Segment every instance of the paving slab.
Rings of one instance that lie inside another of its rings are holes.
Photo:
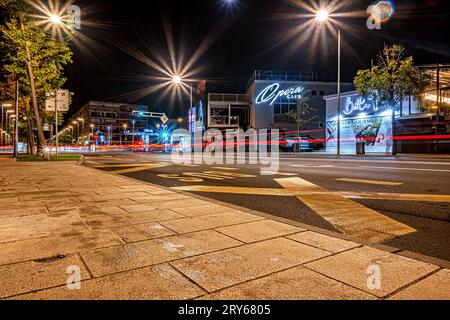
[[[373,300],[378,298],[374,296],[349,286],[302,267],[295,268],[280,272],[255,280],[243,283],[227,289],[199,298],[203,300]]]
[[[72,255],[68,256],[61,256],[39,261],[39,260],[4,266],[0,266],[0,274],[2,278],[0,289],[0,298],[4,298],[33,291],[46,288],[50,288],[55,286],[67,284],[69,275],[68,271],[68,267],[73,266],[77,266],[80,271],[81,279],[89,279],[89,275],[78,255]]]
[[[407,258],[383,251],[367,247],[353,249],[321,260],[306,264],[305,266],[315,271],[337,280],[379,297],[385,297],[401,288],[406,286],[438,269],[436,266]],[[369,289],[369,282],[371,275],[368,268],[378,267],[381,272],[381,285],[379,289]]]
[[[443,269],[438,272],[419,282],[401,291],[394,295],[389,299],[393,300],[450,300],[450,269]]]
[[[53,256],[60,254],[67,254],[100,248],[123,244],[124,243],[121,238],[109,230],[103,230],[91,231],[87,230],[82,233],[68,233],[57,236],[20,241],[0,244],[0,265],[8,264]]]
[[[232,226],[215,229],[218,231],[229,236],[244,242],[249,243],[256,242],[273,238],[284,236],[295,233],[300,232],[305,230],[286,224],[278,222],[271,220],[264,220]]]
[[[0,216],[0,243],[10,242],[43,237],[56,236],[66,232],[72,232],[76,231],[81,232],[87,229],[79,215],[75,212],[65,212],[57,215],[38,214],[23,216],[12,216],[4,215]]]
[[[92,274],[96,277],[112,274],[117,272],[135,269],[167,262],[188,257],[207,253],[241,245],[242,243],[214,231],[205,231],[201,232],[175,236],[142,242],[128,244],[97,250],[80,253]]]
[[[200,288],[184,277],[170,265],[165,264],[143,269],[129,271],[97,279],[90,280],[81,282],[81,290],[69,290],[65,287],[60,287],[56,288],[16,297],[16,299],[29,300],[186,300],[195,298],[204,295],[205,291]]]
[[[132,225],[137,224],[141,224],[153,222],[184,218],[185,217],[171,210],[154,210],[154,211],[134,213],[128,213],[120,215],[88,215],[85,219],[85,223],[90,227],[94,229],[101,229]]]
[[[203,205],[208,204],[208,202],[192,198],[190,199],[186,199],[170,201],[165,201],[154,203],[137,204],[129,205],[121,205],[120,207],[128,212],[133,213],[156,210],[157,209],[165,209],[174,207],[175,208],[187,207],[199,205]]]
[[[264,218],[254,215],[246,213],[242,211],[230,211],[230,212],[207,215],[174,220],[161,222],[162,225],[178,233],[186,233],[198,231],[203,230],[212,229],[221,227],[249,222],[263,220]]]
[[[113,232],[123,239],[127,243],[137,242],[175,235],[175,233],[157,223],[152,223],[148,224],[136,225],[130,226],[126,226],[112,229]]]
[[[207,204],[205,205],[193,206],[185,207],[173,208],[174,211],[184,215],[192,217],[206,215],[211,214],[224,213],[233,210],[228,207],[214,204]]]
[[[335,253],[338,253],[344,251],[361,246],[360,244],[354,242],[348,241],[325,235],[316,232],[308,231],[288,236],[289,239],[296,241],[318,248]]]
[[[195,257],[182,260],[170,263],[197,284],[204,288],[209,292],[212,292],[279,271],[303,264],[304,263],[328,256],[330,253],[319,249],[308,246],[283,238],[275,239],[256,243]]]
[[[130,198],[130,199],[139,204],[154,203],[167,201],[171,201],[187,199],[191,199],[193,198],[185,195],[178,194],[156,195],[150,195],[143,197],[134,197]]]

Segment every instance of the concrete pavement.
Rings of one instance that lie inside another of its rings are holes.
[[[0,298],[7,299],[353,299],[450,299],[450,272],[447,262],[430,259],[392,248],[349,240],[336,233],[281,219],[274,220],[271,216],[215,201],[114,175],[70,163],[18,163],[0,157]]]

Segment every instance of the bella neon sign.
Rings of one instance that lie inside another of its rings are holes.
[[[284,90],[280,90],[280,83],[275,83],[268,86],[262,90],[259,94],[256,99],[256,104],[261,104],[269,102],[272,107],[276,100],[282,97],[286,97],[288,99],[301,99],[303,93],[305,89],[304,87],[292,87]]]
[[[366,99],[359,97],[354,100],[350,97],[347,97],[345,104],[345,108],[342,112],[346,115],[351,115],[358,112],[361,112],[372,109],[373,111],[374,112],[378,111],[378,107],[366,101]]]

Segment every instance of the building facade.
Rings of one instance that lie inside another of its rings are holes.
[[[355,91],[342,93],[340,103],[340,154],[353,154],[357,153],[357,142],[365,142],[365,153],[382,154],[391,154],[393,151],[393,143],[397,143],[397,152],[401,152],[399,141],[392,138],[398,135],[400,121],[414,115],[421,114],[418,102],[414,99],[406,98],[400,105],[402,106],[395,113],[395,117],[393,117],[393,110],[392,106],[378,106],[373,100],[362,97]],[[338,152],[338,146],[337,142],[338,136],[338,98],[336,94],[324,97],[326,104],[326,151],[334,154]],[[393,124],[395,120],[395,127]]]
[[[90,101],[80,109],[68,122],[73,130],[74,136],[78,138],[78,142],[82,144],[94,143],[98,145],[129,144],[134,140],[143,139],[149,128],[149,119],[137,116],[139,112],[149,112],[149,106],[119,103],[95,101]]]
[[[240,128],[245,130],[249,128],[262,129],[278,129],[282,131],[297,131],[297,124],[294,118],[288,115],[292,110],[297,111],[306,106],[309,111],[304,117],[301,132],[316,138],[325,138],[326,109],[325,96],[337,93],[337,83],[317,81],[317,73],[309,72],[289,72],[255,71],[248,83],[246,94],[208,94],[208,127],[222,129],[232,128],[233,129]],[[351,90],[354,86],[349,83],[341,83],[342,90]]]

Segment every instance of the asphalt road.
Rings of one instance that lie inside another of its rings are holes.
[[[155,154],[130,154],[86,155],[85,165],[159,185],[195,193],[203,196],[333,231],[351,230],[360,220],[358,214],[345,199],[376,211],[375,223],[384,224],[384,217],[390,218],[388,222],[399,233],[394,236],[375,242],[450,261],[450,157],[366,157],[311,155],[282,155],[279,171],[274,175],[260,175],[260,166],[252,165],[188,165],[174,165],[169,155]],[[327,192],[339,192],[344,202],[335,197],[328,201],[313,196],[300,199],[295,194],[287,194],[286,184],[291,183],[299,190]],[[328,216],[330,204],[342,214],[338,218]]]

